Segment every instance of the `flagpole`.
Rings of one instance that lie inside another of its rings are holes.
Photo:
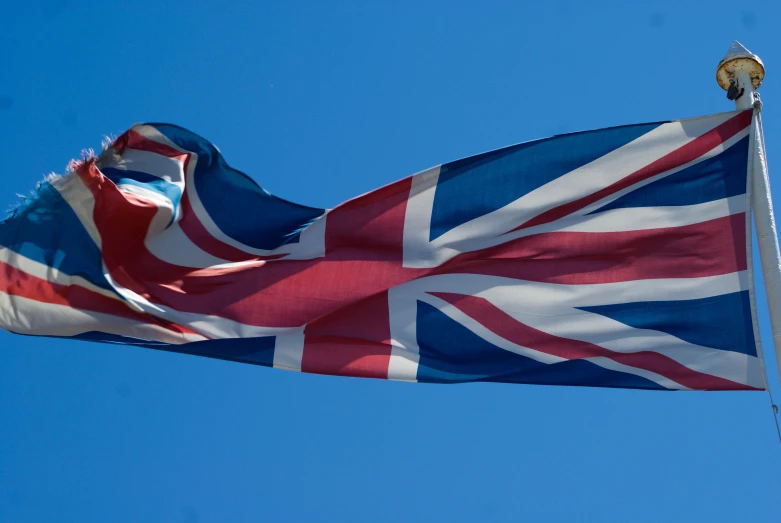
[[[781,381],[781,254],[774,217],[764,145],[761,118],[761,103],[756,89],[760,86],[764,76],[764,66],[761,60],[738,42],[734,41],[717,68],[717,80],[720,86],[727,91],[728,98],[735,101],[737,111],[753,109],[749,166],[752,181],[751,194],[751,204],[756,231],[768,306],[774,347],[779,375]]]

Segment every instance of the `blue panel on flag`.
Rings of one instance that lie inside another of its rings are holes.
[[[454,382],[483,380],[487,378],[525,370],[536,370],[546,365],[497,347],[475,334],[434,307],[426,303],[417,302],[417,339],[420,355],[417,377],[418,381],[437,382]]]
[[[720,154],[630,192],[623,196],[591,213],[592,214],[618,208],[650,207],[657,206],[676,206],[693,205],[718,200],[746,193],[747,167],[749,137],[745,137]]]
[[[660,124],[644,124],[610,128],[601,130],[568,134],[520,144],[446,164],[441,167],[431,218],[430,241],[463,223],[499,209],[545,184],[622,146],[655,129]]]
[[[13,212],[14,227],[7,227],[0,223],[0,246],[5,247],[25,257],[72,276],[79,276],[93,284],[108,289],[112,289],[104,277],[100,250],[85,229],[71,208],[55,188],[48,183],[40,183],[35,199],[28,199]]]
[[[194,187],[200,200],[212,221],[227,236],[252,248],[271,250],[287,243],[297,242],[301,230],[322,214],[325,210],[296,204],[272,195],[243,173],[228,166],[220,153],[214,145],[197,135],[176,126],[156,124],[156,128],[179,147],[194,152],[198,155],[194,176]]]
[[[164,349],[167,347],[176,347],[167,343],[150,341],[141,339],[95,331],[91,331],[71,336],[67,339],[78,339],[84,341],[90,341],[95,342],[137,346],[160,349]]]
[[[514,383],[572,385],[651,389],[665,389],[656,383],[633,374],[606,369],[584,360],[572,360],[551,364],[543,363],[497,347],[427,303],[417,302],[417,340],[420,356],[417,377],[418,381],[446,383],[454,382],[483,381]]]
[[[93,331],[70,336],[67,338],[96,342],[138,346],[214,358],[231,360],[268,366],[273,366],[273,360],[276,337],[234,338],[200,341],[179,345],[150,341]]]
[[[608,317],[635,328],[661,331],[693,344],[706,347],[737,352],[756,356],[756,351],[748,290],[701,299],[672,301],[644,302],[584,307],[580,309]]]
[[[184,352],[190,354],[269,366],[273,365],[274,352],[276,337],[271,336],[264,337],[216,339],[189,343],[181,346],[171,346],[171,350]]]

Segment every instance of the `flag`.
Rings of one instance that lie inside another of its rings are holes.
[[[0,224],[0,327],[12,332],[148,347],[310,373],[441,383],[476,381],[650,389],[757,390],[765,389],[754,309],[747,195],[751,110],[678,121],[623,126],[563,135],[520,144],[434,167],[328,209],[304,206],[273,196],[227,163],[213,143],[171,124],[137,124],[97,155],[74,163],[66,175],[47,179]]]

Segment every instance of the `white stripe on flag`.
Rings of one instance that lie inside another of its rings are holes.
[[[301,371],[301,365],[304,348],[304,329],[302,328],[287,334],[276,336],[273,361],[273,367],[293,371]]]
[[[154,341],[178,345],[195,341],[201,341],[206,338],[196,334],[176,332],[151,323],[146,323],[110,314],[81,310],[68,305],[52,304],[18,296],[8,295],[0,290],[0,328],[20,334],[47,336],[61,336],[68,337],[95,331],[144,340]]]
[[[184,166],[182,160],[170,157],[153,152],[129,148],[123,150],[120,161],[111,161],[117,158],[113,156],[107,156],[107,160],[101,163],[101,168],[112,168],[120,170],[128,170],[141,172],[156,177],[183,188],[184,186]]]

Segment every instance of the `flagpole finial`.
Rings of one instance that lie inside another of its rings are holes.
[[[716,76],[717,82],[727,93],[728,98],[735,101],[737,110],[752,108],[755,100],[755,91],[762,83],[765,72],[764,65],[760,58],[736,40],[732,44],[726,54],[717,67]]]

